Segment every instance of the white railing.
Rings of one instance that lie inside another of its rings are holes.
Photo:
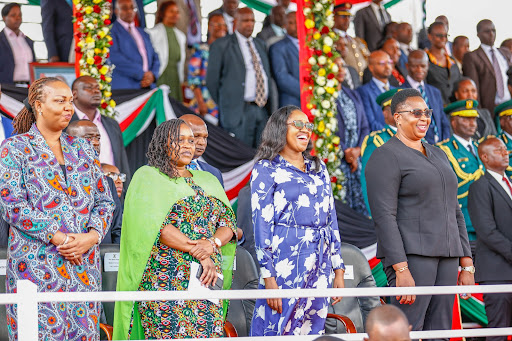
[[[225,299],[233,300],[250,299],[285,298],[332,297],[338,296],[351,297],[414,295],[430,295],[476,293],[512,293],[512,285],[459,286],[403,287],[324,289],[254,290],[204,291],[199,292],[179,291],[149,291],[127,292],[37,292],[37,286],[31,282],[26,280],[17,281],[17,294],[0,294],[0,305],[11,304],[18,304],[18,340],[23,341],[30,341],[37,340],[38,332],[38,322],[37,303],[44,302],[64,302],[95,301],[110,302],[121,301],[182,300]],[[411,332],[411,339],[449,338],[454,337],[472,337],[512,335],[512,328],[485,328],[481,329],[459,330],[419,331]],[[265,340],[287,340],[293,338],[303,340],[313,340],[319,336],[312,335],[310,336],[291,336],[265,337]],[[366,333],[334,335],[347,340],[362,340]],[[239,340],[252,340],[261,338],[240,337]]]

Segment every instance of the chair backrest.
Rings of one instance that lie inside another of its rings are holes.
[[[9,338],[7,326],[6,307],[5,305],[0,305],[0,341],[5,341],[9,340]],[[0,293],[6,293],[6,276],[5,272],[6,268],[2,268],[0,274]],[[5,262],[5,266],[7,266],[7,247],[0,247],[0,262]]]
[[[118,268],[119,260],[120,244],[101,244],[100,249],[102,272],[102,291],[116,291]],[[106,323],[113,326],[113,321],[115,302],[103,302],[103,309],[106,319]]]
[[[375,281],[372,274],[371,269],[366,258],[360,249],[350,244],[342,243],[341,248],[341,252],[346,269],[345,278],[345,288],[376,287]],[[344,297],[341,302],[333,306],[329,303],[329,313],[332,313],[349,317],[353,321],[358,333],[364,332],[364,327],[367,316],[372,309],[380,305],[380,297]],[[328,319],[325,326],[327,334],[344,333],[345,330],[341,323],[337,323],[335,319]]]
[[[233,274],[232,290],[258,289],[259,276],[253,259],[249,252],[239,245],[236,252],[235,267]],[[245,300],[231,300],[229,306],[227,320],[234,325],[240,337],[248,336],[252,319],[255,304],[255,300],[251,299],[247,299]]]

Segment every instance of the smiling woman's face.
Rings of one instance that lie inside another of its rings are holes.
[[[420,140],[425,137],[431,122],[431,118],[426,118],[426,116],[422,114],[421,118],[417,118],[409,111],[419,110],[423,111],[428,108],[423,98],[419,97],[409,97],[405,102],[403,106],[401,106],[399,111],[403,113],[394,113],[396,122],[397,120],[397,125],[401,131],[408,139],[413,140]]]
[[[186,124],[181,124],[178,140],[179,141],[175,141],[176,145],[174,147],[177,151],[179,148],[178,155],[171,155],[171,157],[178,167],[183,167],[189,164],[192,160],[194,155],[195,149],[194,136],[190,127]]]
[[[285,148],[289,148],[291,150],[295,152],[304,152],[307,148],[312,132],[308,130],[304,127],[302,129],[298,129],[293,123],[295,121],[300,121],[304,123],[309,123],[307,115],[302,112],[298,110],[294,110],[290,115],[287,120],[288,127],[287,132],[286,139],[287,143]]]

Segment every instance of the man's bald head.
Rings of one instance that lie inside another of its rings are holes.
[[[199,158],[204,152],[207,146],[208,130],[206,125],[204,121],[199,116],[192,114],[187,114],[180,117],[191,129],[194,135],[195,145],[195,150],[194,159]]]
[[[478,149],[478,154],[480,158],[486,169],[494,171],[502,175],[509,165],[509,156],[507,148],[503,141],[495,137],[490,137],[485,140],[479,144]]]
[[[411,51],[408,58],[426,62],[428,63],[428,57],[427,53],[423,50],[413,50],[415,51]]]
[[[411,341],[409,334],[411,327],[405,314],[398,308],[392,305],[383,305],[372,310],[368,316],[366,323],[366,331],[369,337],[364,339],[367,341]]]
[[[74,121],[67,126],[66,133],[69,135],[84,138],[88,140],[92,145],[98,154],[100,154],[100,140],[101,136],[98,128],[92,121],[85,119]]]
[[[372,74],[372,76],[382,82],[387,83],[387,78],[391,75],[394,63],[393,61],[387,53],[381,50],[378,50],[371,53],[369,57],[369,63],[368,68]]]
[[[239,8],[236,12],[234,19],[234,28],[241,34],[245,37],[248,38],[251,36],[254,30],[255,20],[254,13],[252,9],[248,7]]]

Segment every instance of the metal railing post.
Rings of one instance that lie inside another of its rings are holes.
[[[37,285],[28,280],[19,280],[17,283],[17,295],[18,301],[17,305],[18,327],[18,339],[21,341],[32,341],[38,339],[38,303],[36,299],[37,295]],[[23,322],[21,322],[21,317],[23,318]]]

